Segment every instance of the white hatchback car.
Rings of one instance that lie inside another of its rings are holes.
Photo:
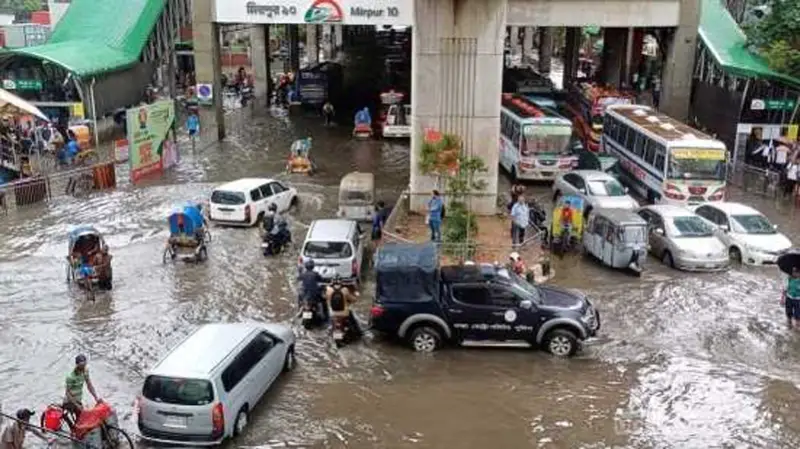
[[[696,208],[695,213],[716,225],[715,233],[727,246],[732,261],[755,265],[770,264],[775,264],[779,255],[792,247],[792,242],[785,236],[777,231],[777,225],[773,225],[763,214],[748,206],[737,203],[723,202],[704,204]]]
[[[285,212],[297,203],[297,190],[275,180],[267,178],[244,178],[220,186],[214,189],[211,195],[208,212],[210,221],[216,222],[224,225],[241,226],[251,226],[257,223],[265,215],[270,204],[276,204],[279,212]]]
[[[632,210],[639,207],[639,203],[628,194],[628,189],[622,186],[616,178],[604,172],[596,170],[575,170],[558,176],[553,183],[554,200],[563,195],[576,195],[582,197],[586,202],[586,213],[595,208],[626,209]]]
[[[690,271],[716,271],[726,269],[729,265],[728,247],[715,235],[715,227],[706,220],[687,209],[672,205],[650,205],[637,210],[638,215],[648,222],[650,253],[661,260],[664,264],[670,267]]]

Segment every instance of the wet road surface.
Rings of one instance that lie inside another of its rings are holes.
[[[800,333],[788,330],[778,303],[781,277],[773,268],[737,268],[725,274],[680,274],[653,260],[642,279],[632,278],[576,256],[555,261],[556,284],[589,291],[602,313],[601,339],[573,360],[558,360],[545,353],[526,350],[446,350],[427,357],[385,342],[368,340],[336,351],[323,333],[298,330],[298,369],[280,381],[255,410],[247,434],[230,444],[238,447],[467,448],[589,448],[632,447],[636,448],[797,447],[800,442]],[[376,173],[380,198],[394,199],[408,182],[408,146],[399,143],[349,141],[349,129],[323,128],[313,119],[242,118],[241,113],[229,116],[230,137],[226,142],[183,152],[181,165],[163,179],[79,200],[63,198],[56,203],[16,213],[0,221],[0,372],[4,377],[1,400],[5,411],[25,406],[41,411],[46,403],[60,400],[64,378],[77,352],[89,354],[91,374],[100,395],[120,409],[126,429],[136,429],[130,412],[146,371],[197,324],[223,320],[287,320],[292,313],[296,254],[265,260],[260,253],[257,230],[214,228],[209,261],[200,265],[161,265],[161,254],[167,235],[165,215],[186,199],[205,199],[213,186],[243,176],[276,176],[299,188],[302,206],[292,213],[295,241],[303,238],[303,223],[333,214],[341,175],[356,168]],[[105,234],[114,258],[115,289],[91,302],[65,282],[66,233],[79,224],[93,224]],[[322,171],[312,179],[282,174],[290,142],[309,133],[315,138],[313,154]],[[744,198],[774,220],[796,242],[800,237],[797,215],[758,198]],[[359,310],[365,318],[371,286],[367,282]],[[548,196],[547,187],[531,187],[535,195]]]

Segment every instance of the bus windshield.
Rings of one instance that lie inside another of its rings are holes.
[[[542,153],[546,153],[565,154],[571,151],[570,143],[572,134],[572,130],[571,126],[556,125],[525,125],[523,133],[522,151],[523,155],[528,155]]]
[[[725,150],[719,149],[673,149],[670,156],[668,179],[695,180],[715,180],[720,181],[725,180],[726,176]]]

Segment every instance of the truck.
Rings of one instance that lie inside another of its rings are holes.
[[[439,267],[438,247],[434,244],[386,243],[376,253],[376,289],[370,314],[371,328],[375,333],[406,343],[417,352],[432,352],[447,345],[457,346],[469,343],[524,343],[531,347],[544,349],[557,357],[572,357],[587,342],[595,337],[600,327],[600,315],[590,299],[583,293],[554,286],[534,285],[505,267],[493,264],[467,264]]]

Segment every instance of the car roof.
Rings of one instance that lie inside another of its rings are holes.
[[[150,371],[149,375],[169,376],[176,377],[207,376],[235,350],[248,336],[261,329],[258,325],[251,323],[215,323],[201,326],[180,343],[170,352]]]
[[[356,221],[345,219],[320,219],[312,221],[306,240],[312,241],[342,241],[348,238],[351,230],[356,224]]]
[[[269,178],[244,178],[226,183],[215,188],[214,190],[239,191],[248,191],[268,183],[276,182],[276,180]]]
[[[628,224],[646,224],[646,221],[633,211],[627,209],[611,208],[600,208],[598,209],[594,209],[592,213],[597,216],[602,216],[615,224],[623,225]]]
[[[740,203],[730,202],[716,202],[712,203],[707,203],[702,205],[707,205],[718,209],[729,215],[739,215],[744,214],[748,215],[753,214],[757,214],[761,215],[760,212],[746,205]]]
[[[588,180],[607,179],[616,179],[607,173],[602,171],[596,170],[573,170],[567,173],[574,173]]]
[[[649,205],[641,208],[651,210],[655,212],[664,217],[682,217],[696,215],[693,211],[680,206],[664,204],[660,204],[656,205]]]

